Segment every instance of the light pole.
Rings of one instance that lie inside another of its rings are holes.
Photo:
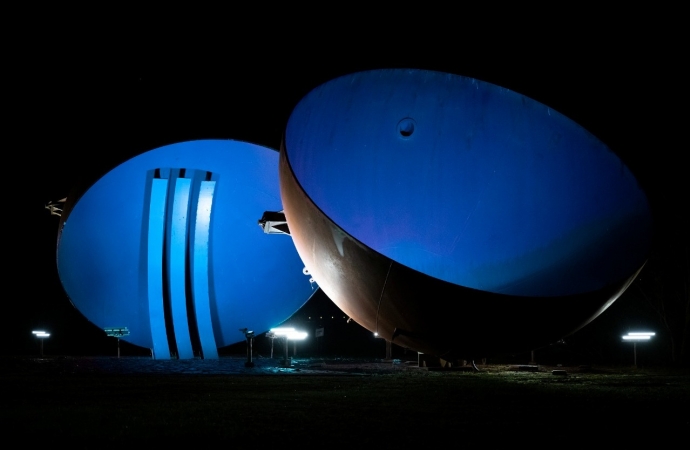
[[[50,333],[44,332],[46,331],[42,331],[36,330],[38,331],[32,331],[32,332],[36,337],[40,339],[40,356],[43,357],[43,343],[44,339],[50,336]]]
[[[103,329],[109,337],[117,337],[117,357],[120,358],[120,338],[124,336],[128,336],[130,333],[127,327],[108,327]]]
[[[245,367],[250,368],[254,367],[254,363],[252,358],[253,350],[253,342],[255,334],[254,331],[248,329],[248,328],[239,329],[245,336],[247,343],[247,360],[245,363]]]
[[[289,367],[291,364],[288,354],[288,341],[291,340],[295,341],[298,340],[302,340],[306,338],[308,334],[306,332],[298,331],[291,327],[271,328],[270,333],[274,336],[279,336],[285,338],[285,357],[282,364]]]
[[[273,333],[269,331],[265,336],[271,340],[271,349],[270,358],[273,359],[274,343],[274,341],[277,336]]]
[[[390,340],[384,339],[385,340],[386,350],[386,355],[384,361],[392,361],[392,344]],[[377,332],[373,332],[375,338],[380,338],[380,336]]]
[[[640,341],[649,341],[652,336],[656,336],[654,332],[630,332],[626,335],[622,336],[623,341],[633,342],[634,354],[634,367],[637,367],[636,356],[636,343]]]

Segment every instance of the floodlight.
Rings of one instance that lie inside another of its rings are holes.
[[[635,336],[631,335],[626,335],[621,337],[625,340],[635,341],[639,341],[650,340],[652,336],[646,335],[639,335]]]
[[[270,329],[270,332],[275,334],[279,336],[282,336],[290,333],[295,331],[296,330],[292,327],[277,327],[279,328],[274,328]]]
[[[43,357],[43,342],[45,338],[50,337],[50,333],[40,330],[36,330],[31,332],[38,338],[40,338],[41,345],[40,348],[40,356]]]
[[[298,331],[291,327],[279,327],[277,328],[272,328],[267,335],[271,338],[280,337],[285,338],[285,357],[282,363],[286,366],[290,366],[290,360],[288,356],[288,341],[291,340],[295,341],[300,340],[304,340],[308,336],[308,332]],[[271,357],[273,354],[273,348],[271,351]]]
[[[103,329],[105,330],[107,336],[112,337],[117,337],[117,357],[120,358],[120,338],[130,335],[130,330],[126,327],[107,327]]]
[[[652,336],[655,336],[655,332],[650,332],[644,331],[646,332],[628,332],[628,334],[621,337],[623,340],[633,342],[634,356],[634,364],[637,368],[636,357],[636,343],[650,340]]]
[[[308,334],[306,332],[298,331],[291,327],[281,327],[277,328],[270,329],[270,333],[273,333],[274,335],[284,337],[289,340],[302,340],[306,338]]]
[[[255,334],[253,330],[249,330],[248,328],[243,328],[238,330],[243,333],[245,337],[247,344],[247,360],[244,366],[250,368],[255,366],[252,359],[253,347],[253,342]]]
[[[288,334],[287,337],[290,340],[303,340],[308,336],[307,332],[295,331],[295,332]]]
[[[623,340],[634,341],[639,341],[650,340],[652,336],[655,336],[655,332],[630,332],[626,335],[622,336]]]

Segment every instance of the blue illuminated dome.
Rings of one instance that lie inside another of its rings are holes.
[[[152,349],[155,358],[217,357],[217,348],[245,340],[239,329],[246,328],[260,333],[283,322],[308,300],[314,288],[303,274],[303,265],[289,236],[268,236],[257,223],[265,211],[282,211],[278,180],[278,152],[253,144],[228,140],[201,140],[168,145],[136,156],[110,171],[73,202],[69,216],[63,216],[57,251],[58,272],[64,289],[77,309],[98,327],[127,327],[131,335],[122,338],[133,344]]]
[[[297,250],[319,286],[345,312],[367,328],[392,341],[427,353],[481,355],[512,349],[530,350],[562,338],[595,318],[622,293],[646,261],[651,239],[651,216],[647,198],[618,156],[584,128],[551,108],[500,86],[461,76],[423,70],[391,69],[357,73],[337,78],[314,89],[299,102],[289,118],[281,150],[280,177],[285,213]]]

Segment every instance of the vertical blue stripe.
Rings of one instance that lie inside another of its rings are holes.
[[[148,301],[151,336],[153,344],[152,350],[154,359],[170,359],[170,352],[167,339],[165,321],[163,291],[163,250],[168,179],[153,179],[149,207],[148,230],[147,279],[148,283]]]
[[[179,359],[190,359],[194,357],[189,331],[186,301],[186,278],[187,222],[189,203],[191,179],[179,178],[175,182],[175,186],[170,230],[169,277],[170,295],[173,324]]]
[[[193,290],[195,313],[203,357],[207,359],[217,359],[218,355],[211,318],[209,290],[209,243],[211,211],[216,181],[202,181],[200,188],[197,206],[194,236],[193,258]]]

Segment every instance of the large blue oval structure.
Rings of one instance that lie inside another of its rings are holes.
[[[110,171],[73,202],[68,216],[64,217],[58,239],[57,262],[60,279],[66,292],[76,308],[99,328],[126,327],[131,334],[122,338],[136,345],[152,349],[155,358],[217,357],[217,348],[245,340],[239,330],[245,328],[260,333],[284,321],[307,301],[314,289],[303,273],[303,264],[288,236],[268,236],[257,223],[265,211],[282,210],[277,173],[279,155],[277,151],[249,143],[227,140],[200,140],[169,145],[138,155]]]
[[[281,150],[281,190],[286,217],[299,254],[322,289],[340,308],[365,327],[398,344],[436,355],[482,356],[504,350],[533,349],[559,339],[585,325],[615,300],[645,263],[651,240],[651,215],[647,199],[631,172],[609,148],[581,126],[549,107],[510,90],[471,78],[425,70],[387,69],[357,73],[337,78],[314,89],[299,102],[289,118]]]

